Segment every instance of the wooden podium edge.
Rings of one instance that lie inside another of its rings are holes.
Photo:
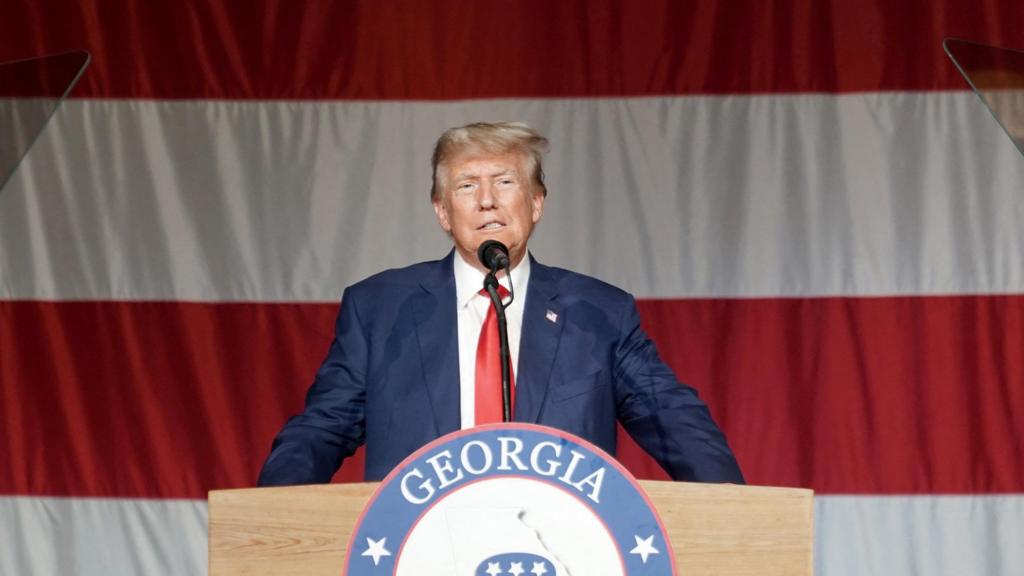
[[[677,561],[678,574],[685,576],[813,575],[813,492],[809,489],[658,481],[638,481],[660,516]],[[379,483],[355,483],[209,491],[209,575],[340,574],[353,527]]]

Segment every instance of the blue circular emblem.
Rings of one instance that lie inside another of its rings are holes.
[[[352,576],[566,576],[579,573],[590,576],[675,575],[674,557],[660,520],[633,476],[610,456],[588,442],[552,428],[520,423],[482,426],[447,435],[419,449],[388,475],[371,498],[349,542],[344,574]]]

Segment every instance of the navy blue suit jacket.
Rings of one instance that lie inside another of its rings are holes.
[[[259,478],[260,486],[328,482],[346,457],[366,443],[366,480],[379,480],[414,451],[435,438],[460,428],[459,372],[456,297],[452,252],[444,259],[383,272],[348,288],[344,293],[331,349],[307,395],[305,411],[289,420],[277,437]],[[677,480],[743,482],[742,475],[725,439],[694,390],[678,382],[642,329],[632,296],[597,279],[531,262],[531,274],[526,296],[516,380],[515,420],[556,427],[588,440],[613,455],[616,449],[616,421]]]

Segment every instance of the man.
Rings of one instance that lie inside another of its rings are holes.
[[[676,480],[742,482],[742,476],[728,445],[694,390],[679,383],[639,326],[639,317],[632,296],[593,278],[542,265],[527,255],[527,242],[543,211],[546,194],[540,160],[548,141],[521,123],[478,123],[445,131],[434,148],[431,200],[440,225],[451,236],[455,248],[444,259],[383,272],[348,288],[343,295],[334,342],[308,393],[304,412],[290,420],[278,435],[259,478],[260,486],[328,482],[346,457],[366,443],[366,479],[379,480],[414,450],[446,433],[494,420],[493,387],[483,356],[491,351],[477,342],[487,333],[489,300],[479,293],[486,270],[475,255],[481,242],[496,238],[509,248],[511,276],[501,273],[501,285],[513,288],[514,299],[506,310],[514,383],[514,420],[552,426],[585,438],[612,454],[615,450],[617,420]]]

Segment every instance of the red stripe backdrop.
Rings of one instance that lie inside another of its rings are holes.
[[[1024,381],[1024,296],[882,298],[655,300],[639,302],[647,328],[669,363],[708,399],[753,484],[809,486],[822,493],[984,493],[1024,491],[1024,459],[1018,439],[1024,436],[1024,391],[1012,384]],[[0,436],[0,447],[11,466],[0,468],[0,493],[51,495],[205,498],[208,489],[251,486],[273,437],[286,418],[300,409],[304,392],[330,341],[336,304],[216,304],[97,302],[56,303],[0,301],[0,378],[4,383],[0,416],[8,433]],[[650,463],[630,447],[623,460],[643,476],[656,476]],[[358,475],[359,462],[346,473],[348,479]]]
[[[95,58],[76,95],[92,97],[138,98],[321,99],[450,99],[519,96],[573,96],[965,89],[964,83],[939,48],[944,36],[961,36],[1003,45],[1024,45],[1024,13],[1017,0],[870,1],[854,0],[715,1],[615,0],[511,0],[408,2],[285,2],[273,0],[208,2],[48,0],[7,5],[0,23],[0,59],[86,48]]]

